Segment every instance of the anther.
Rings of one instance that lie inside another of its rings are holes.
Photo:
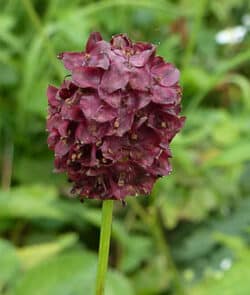
[[[114,128],[119,128],[120,124],[119,126],[119,121],[117,119],[114,123]]]

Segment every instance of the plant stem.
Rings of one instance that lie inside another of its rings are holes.
[[[100,237],[99,251],[98,258],[97,279],[96,280],[96,295],[102,295],[104,294],[104,290],[105,280],[107,270],[109,253],[110,242],[111,230],[112,218],[113,204],[114,200],[105,200],[107,201],[103,201],[102,214],[101,230]]]

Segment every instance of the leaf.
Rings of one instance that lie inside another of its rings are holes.
[[[20,268],[18,257],[16,254],[15,249],[8,241],[1,239],[0,240],[0,263],[1,267],[0,276],[0,293],[4,286],[12,280],[17,274]]]
[[[172,274],[169,270],[170,269],[166,269],[165,259],[163,257],[159,256],[154,256],[154,257],[147,266],[144,266],[143,268],[136,272],[134,276],[133,275],[133,280],[137,295],[146,295],[159,294],[167,288],[169,284]],[[165,294],[164,292],[161,294]]]
[[[24,274],[17,285],[12,294],[19,295],[35,295],[33,294],[42,295],[53,295],[58,294],[63,295],[94,294],[95,286],[96,268],[97,260],[95,255],[87,251],[78,252],[60,255],[33,268]],[[106,294],[108,295],[113,294],[130,295],[134,294],[132,288],[127,280],[120,274],[111,272],[108,277],[107,281]]]
[[[17,254],[21,262],[24,269],[28,269],[33,267],[44,261],[54,255],[76,244],[77,240],[78,239],[76,233],[71,233],[73,234],[67,234],[63,235],[60,237],[55,241],[47,243],[43,243],[36,245],[28,246],[21,248],[17,250]]]
[[[204,164],[206,167],[217,166],[219,167],[239,164],[245,161],[250,160],[250,142],[245,140],[241,140],[232,146],[220,152],[219,155],[209,161],[208,161]]]
[[[62,212],[57,208],[53,205],[53,201],[57,198],[57,194],[55,188],[51,186],[32,185],[34,186],[25,186],[14,189],[8,192],[6,191],[0,191],[0,218],[23,218],[27,219],[34,218],[50,218],[58,220],[64,220],[64,216]]]
[[[233,295],[237,294],[242,295],[249,293],[249,284],[250,270],[249,266],[250,262],[250,252],[245,245],[245,247],[240,239],[220,235],[216,237],[222,242],[227,244],[231,248],[237,251],[242,251],[241,259],[236,261],[230,269],[223,272],[208,272],[206,278],[199,284],[191,290],[190,294],[201,295],[211,295],[209,294],[218,295],[222,294]]]
[[[120,265],[121,269],[125,272],[129,272],[133,271],[138,267],[139,267],[142,262],[147,260],[151,256],[153,251],[152,242],[148,237],[136,235],[130,235],[125,246],[124,247],[123,251],[124,251]]]

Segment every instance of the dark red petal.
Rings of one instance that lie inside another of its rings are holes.
[[[148,62],[149,58],[153,55],[155,51],[155,47],[153,45],[152,48],[141,52],[135,53],[135,54],[131,56],[129,60],[130,64],[136,67],[142,67]]]
[[[95,48],[97,42],[102,40],[102,37],[100,33],[98,32],[92,32],[89,37],[86,45],[86,52],[88,52],[88,53]]]
[[[120,90],[117,91],[112,93],[108,93],[105,91],[100,87],[98,90],[99,95],[100,99],[104,101],[111,106],[115,108],[119,108],[119,107],[121,103],[121,99],[122,95]]]
[[[47,94],[49,106],[50,104],[53,107],[57,107],[60,103],[59,99],[56,98],[56,95],[58,91],[58,88],[55,87],[51,85],[49,85],[47,89]]]
[[[61,58],[63,62],[66,69],[70,70],[70,71],[77,67],[82,66],[84,61],[84,53],[82,52],[64,52],[60,54],[60,60]]]
[[[155,67],[157,66],[164,65],[165,63],[163,57],[158,56],[154,57],[151,61],[151,67]]]
[[[129,142],[127,137],[123,137],[111,136],[110,137],[106,137],[101,147],[101,149],[103,156],[107,159],[113,160],[117,161],[124,160],[129,157],[129,151],[128,146],[129,148]]]
[[[156,176],[162,175],[160,176],[168,175],[172,170],[169,160],[169,156],[168,153],[162,152],[159,158],[155,160],[150,171],[153,175],[158,175]]]
[[[110,129],[108,134],[106,135],[112,135],[123,136],[126,132],[130,130],[132,126],[134,118],[134,113],[132,112],[127,112],[129,111],[125,108],[119,110],[119,113],[113,124]]]
[[[69,121],[65,120],[66,121],[61,121],[61,122],[58,127],[58,131],[61,137],[67,137],[68,135],[68,133]]]
[[[151,102],[152,98],[151,94],[148,92],[146,92],[138,91],[135,95],[136,104],[136,108],[139,109],[144,108],[146,106]]]
[[[76,130],[75,135],[76,140],[86,144],[95,142],[100,141],[100,137],[101,139],[107,132],[110,124],[106,123],[99,124],[94,121],[89,121],[87,122],[83,122],[79,124]]]
[[[48,137],[47,142],[50,149],[53,149],[58,141],[59,141],[60,137],[57,130],[53,130],[53,132],[52,130]]]
[[[47,119],[46,127],[49,132],[53,131],[53,129],[57,129],[61,121],[61,116],[57,113],[56,113],[52,115]]]
[[[146,69],[142,68],[135,68],[131,70],[129,80],[130,85],[132,89],[144,91],[148,90],[150,87],[151,78],[149,73]]]
[[[66,170],[67,166],[66,161],[67,163],[67,156],[61,157],[55,156],[55,160],[54,162],[55,168],[54,172],[64,172]]]
[[[128,70],[125,66],[125,65],[121,63],[117,63],[113,61],[113,62],[108,70],[104,72],[101,83],[101,88],[102,88],[109,93],[111,93],[117,90],[125,88],[129,80],[129,74]]]
[[[69,98],[74,95],[78,88],[79,87],[75,85],[75,84],[68,80],[64,80],[64,82],[59,91],[59,95],[63,100],[67,100],[65,99]]]
[[[91,88],[97,88],[100,82],[102,73],[101,69],[99,69],[91,67],[78,67],[77,69],[76,67],[72,73],[72,79],[76,85],[80,86],[78,87],[86,88],[90,87]]]
[[[70,148],[70,145],[64,140],[60,140],[55,146],[55,154],[56,156],[61,157],[65,155],[69,152]]]
[[[103,69],[106,70],[109,68],[110,63],[109,59],[107,55],[103,53],[99,53],[96,55],[91,55],[91,56],[87,64],[91,67],[98,67]]]
[[[94,120],[101,123],[113,120],[117,115],[117,111],[111,107],[106,104],[99,109],[93,117]]]
[[[83,114],[81,108],[77,105],[72,105],[65,103],[62,107],[61,112],[62,118],[74,121],[81,121],[83,118]]]
[[[124,34],[120,34],[113,36],[110,42],[113,48],[118,49],[122,49],[127,47],[131,47],[132,45],[132,43],[130,39]]]
[[[179,79],[180,74],[178,69],[176,69],[173,65],[169,63],[164,63],[166,64],[161,64],[153,66],[151,70],[153,75],[159,83],[160,84],[164,86],[171,86],[177,83]]]
[[[174,88],[168,87],[164,87],[157,85],[156,84],[153,88],[153,90],[152,101],[156,103],[163,104],[173,104],[176,102],[177,96],[177,90]]]
[[[91,95],[82,95],[80,101],[80,105],[83,112],[86,117],[86,118],[91,119],[93,119],[92,118],[98,110],[99,109],[102,107],[102,103],[100,99],[94,94],[89,94]]]
[[[75,133],[75,137],[76,139],[84,144],[88,144],[96,141],[96,137],[92,134],[89,132],[88,127],[86,123],[80,123],[77,128]]]

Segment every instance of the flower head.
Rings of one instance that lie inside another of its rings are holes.
[[[181,96],[181,89],[179,85],[179,72],[172,64],[165,62],[163,58],[155,55],[156,47],[149,43],[138,42],[134,43],[124,34],[120,34],[113,37],[110,42],[104,41],[99,33],[92,33],[89,38],[84,52],[63,52],[58,56],[71,73],[71,79],[65,80],[59,88],[49,86],[47,92],[49,106],[47,124],[49,148],[55,151],[55,167],[57,172],[66,172],[69,179],[73,184],[73,192],[82,198],[111,199],[123,200],[128,195],[149,194],[157,178],[169,174],[171,170],[169,159],[171,155],[169,145],[173,137],[183,127],[184,117],[179,117]]]

